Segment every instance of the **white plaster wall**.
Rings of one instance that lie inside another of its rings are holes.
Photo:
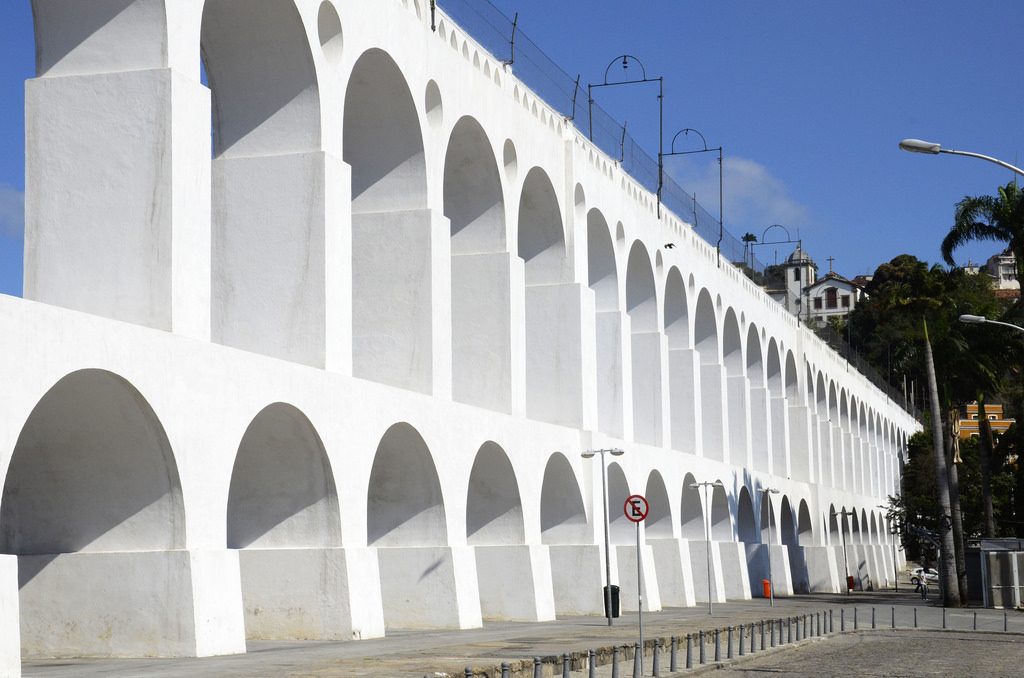
[[[395,625],[471,627],[504,591],[481,579],[466,535],[469,474],[482,443],[493,441],[505,451],[519,487],[523,531],[536,600],[527,608],[543,618],[549,589],[557,613],[600,614],[603,573],[599,466],[578,456],[589,447],[621,447],[628,453],[618,460],[631,491],[641,491],[653,469],[665,479],[672,536],[678,535],[683,476],[723,481],[734,501],[740,488],[776,487],[796,505],[807,500],[814,529],[808,540],[823,544],[828,505],[868,508],[882,501],[871,488],[841,489],[842,470],[827,410],[810,411],[838,383],[889,436],[888,466],[916,423],[734,267],[717,262],[713,248],[647,193],[443,16],[436,34],[409,2],[335,2],[343,34],[321,49],[317,0],[296,1],[319,89],[319,148],[306,156],[284,156],[227,182],[211,183],[208,91],[198,84],[199,0],[152,12],[160,0],[143,0],[77,47],[64,28],[44,37],[40,76],[28,85],[27,238],[26,295],[52,305],[0,297],[0,413],[0,472],[6,472],[20,432],[35,404],[54,383],[80,368],[104,369],[124,379],[148,402],[166,435],[181,486],[193,600],[175,613],[196,631],[193,645],[168,637],[155,640],[170,653],[238,651],[244,638],[237,555],[226,550],[226,516],[236,450],[253,417],[271,403],[286,402],[303,413],[320,436],[334,476],[347,569],[333,593],[348,616],[329,625],[369,637]],[[444,162],[451,130],[466,115],[478,120],[495,154],[503,200],[505,238],[486,256],[502,263],[476,275],[508,299],[508,328],[495,327],[496,351],[509,357],[494,381],[473,379],[472,366],[453,371],[453,308],[472,315],[473,308],[453,279],[451,224],[444,215]],[[368,49],[384,50],[406,83],[423,151],[389,180],[423,173],[424,183],[409,193],[362,184],[354,206],[344,139],[345,101],[354,65]],[[367,549],[368,500],[374,455],[385,431],[403,421],[421,436],[436,470],[444,521],[430,516],[444,546]],[[540,280],[519,254],[518,222],[528,175],[550,180],[565,249],[541,256],[551,277]],[[769,411],[742,365],[761,364],[738,348],[740,371],[727,377],[721,350],[727,316],[741,337],[760,332],[759,346],[776,345],[793,389]],[[556,452],[565,455],[584,504],[571,523],[542,533],[542,486],[546,464]],[[598,298],[587,277],[588,212],[598,209],[612,240],[615,296]],[[641,244],[654,278],[654,325],[642,325],[627,313],[626,268],[632,244]],[[742,544],[715,541],[712,555],[715,598],[750,596]],[[690,540],[689,550],[651,556],[652,585],[667,567],[701,597],[704,543]],[[210,211],[214,203],[240,217],[220,221],[227,248],[212,305],[221,315],[211,344]],[[665,328],[666,285],[673,275],[688,308],[671,332]],[[808,558],[812,584],[836,580],[832,548]],[[235,149],[238,155],[261,139],[280,144],[297,139],[279,120]],[[714,326],[714,342],[694,349],[698,296]],[[43,617],[23,603],[24,648],[36,647]],[[763,429],[770,428],[771,466],[751,449]],[[46,2],[43,18],[64,26],[66,3]],[[303,240],[282,238],[275,225],[300,223]],[[262,173],[271,165],[296,165],[283,182]],[[55,587],[72,581],[56,566],[42,575]],[[60,652],[74,652],[68,639],[43,638]],[[117,654],[140,651],[133,641],[109,649]],[[166,28],[132,31],[160,17]],[[408,586],[429,569],[430,586]],[[125,49],[116,56],[104,46],[112,40]],[[239,229],[254,219],[251,240]],[[152,47],[166,29],[165,50]],[[254,164],[238,157],[218,163]]]

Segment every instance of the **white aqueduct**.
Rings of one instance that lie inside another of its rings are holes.
[[[610,515],[619,517],[625,495],[643,492],[653,506],[644,530],[646,604],[654,609],[706,601],[705,527],[711,531],[714,599],[750,598],[771,559],[779,593],[839,589],[845,572],[840,530],[851,544],[848,564],[861,587],[889,582],[893,564],[881,502],[899,489],[900,457],[916,421],[808,331],[675,216],[656,211],[656,200],[443,15],[432,32],[425,0],[33,0],[38,76],[26,83],[26,299],[0,297],[0,619],[0,672],[16,673],[22,656],[199,655],[244,652],[247,638],[347,639],[380,636],[389,628],[479,626],[484,618],[543,620],[569,614],[601,614],[604,577],[600,463],[580,456],[589,447],[626,449],[608,468]],[[613,582],[635,588],[635,538],[624,517],[611,523]],[[706,504],[693,481],[722,480]],[[830,514],[853,511],[843,527]],[[761,489],[780,489],[769,504]]]

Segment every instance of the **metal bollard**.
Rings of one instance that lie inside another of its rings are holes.
[[[738,627],[739,635],[739,656],[745,656],[745,637],[744,628],[742,624]]]
[[[1003,632],[1007,632],[1008,629],[1007,624],[1007,614],[1008,613],[1004,612],[1004,619]]]
[[[816,614],[817,634],[819,637],[823,635],[822,629],[822,625],[823,613],[818,611]]]
[[[687,633],[686,640],[686,651],[685,668],[690,670],[693,666],[692,657],[692,635]]]
[[[720,629],[716,628],[714,632],[714,659],[716,663],[721,661],[720,638]]]
[[[619,646],[613,647],[612,660],[612,678],[619,678]]]
[[[698,638],[699,646],[699,664],[704,665],[706,662],[706,657],[705,644],[704,631],[700,630]]]
[[[751,621],[750,628],[750,652],[753,653],[756,651],[755,634],[755,623]]]
[[[596,678],[596,655],[595,651],[591,649],[592,650],[588,650],[588,663],[589,669],[588,678]],[[508,678],[508,676],[503,676],[503,678]]]
[[[894,629],[896,628],[895,621],[895,606],[891,607],[891,628]]]
[[[642,674],[642,649],[637,641],[634,645],[633,672],[633,678],[641,678]],[[568,678],[568,676],[563,677]]]
[[[917,628],[918,626],[917,613],[917,607],[913,608],[913,628]]]
[[[872,607],[871,610],[871,628],[874,629],[876,628],[876,612],[874,607]]]
[[[855,607],[853,611],[854,613],[854,630],[858,630],[858,609]]]
[[[769,621],[769,634],[771,648],[776,646],[775,631],[775,620],[773,619]]]
[[[678,668],[677,663],[677,650],[678,642],[676,636],[671,636],[670,657],[670,672],[677,672]]]
[[[787,617],[787,643],[793,643],[792,624],[792,617]]]
[[[473,669],[469,667],[465,667],[464,674],[465,678],[473,678]]]
[[[660,639],[656,639],[653,646],[652,669],[652,674],[655,678],[660,677]]]
[[[845,608],[844,608],[842,609],[841,610],[841,632],[845,632]]]
[[[828,625],[828,629],[829,633],[834,633],[834,612],[831,608],[829,611]]]
[[[944,607],[942,610],[942,629],[946,629],[947,627],[946,609]]]
[[[504,661],[501,665],[501,678],[510,678],[510,664]],[[593,651],[590,652],[593,654]],[[593,676],[590,677],[593,678]]]
[[[976,610],[973,614],[973,630],[977,631],[977,613]]]
[[[794,620],[795,632],[796,641],[799,642],[801,638],[800,619],[798,615]]]
[[[562,659],[562,678],[571,678],[570,673],[570,658],[568,653],[564,653]]]
[[[727,630],[727,658],[732,660],[733,656],[733,627],[729,626]]]
[[[541,657],[534,657],[534,667],[533,678],[542,678],[541,663]]]

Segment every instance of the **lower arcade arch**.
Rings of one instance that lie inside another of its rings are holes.
[[[470,474],[466,513],[466,532],[469,545],[488,545],[521,544],[525,542],[525,535],[521,497],[514,470],[504,450],[494,442],[487,442],[479,449]]]
[[[566,457],[560,453],[554,453],[549,459],[545,468],[542,484],[541,497],[541,536],[543,544],[587,544],[589,538],[586,512],[576,475]]]
[[[173,572],[179,568],[189,571],[189,559],[185,547],[185,521],[180,482],[173,452],[161,423],[143,396],[126,379],[105,370],[87,369],[67,374],[43,395],[27,419],[18,438],[4,482],[0,514],[0,552],[18,556],[19,598],[22,650],[24,656],[64,656],[72,647],[77,654],[125,653],[154,654],[194,641],[196,628],[170,622],[179,614],[192,618],[187,588]]]
[[[706,530],[707,525],[699,488],[692,486],[697,482],[692,474],[687,473],[684,478],[682,489],[680,510],[681,526],[681,535],[683,539],[702,541],[707,538]]]
[[[444,503],[438,475],[429,449],[418,431],[407,423],[399,423],[390,427],[381,439],[376,452],[370,476],[367,501],[367,542],[370,546],[393,547],[447,546],[447,529]]]
[[[673,536],[671,508],[667,489],[662,475],[656,470],[650,473],[644,495],[647,499],[649,504],[649,514],[643,523],[647,540],[656,539],[668,539]]]
[[[320,436],[305,415],[291,404],[273,403],[255,415],[241,439],[233,468],[228,498],[226,534],[228,548],[237,549],[247,638],[292,640],[311,639],[343,639],[351,636],[351,629],[337,622],[338,616],[325,611],[322,601],[344,599],[344,592],[336,577],[327,576],[332,571],[344,571],[345,564],[341,549],[340,513],[332,470]]]

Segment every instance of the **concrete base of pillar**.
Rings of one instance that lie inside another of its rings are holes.
[[[552,585],[551,559],[547,546],[506,545],[502,546],[474,546],[476,560],[482,616],[487,619],[522,621],[549,621],[555,619],[555,603]]]
[[[162,551],[116,552],[18,556],[22,655],[26,657],[100,657],[207,656],[245,652],[244,629],[237,551]]]
[[[377,549],[385,627],[389,629],[416,629],[433,628],[468,629],[482,626],[475,555],[471,547],[381,547]]]
[[[718,547],[721,555],[721,567],[726,599],[731,600],[750,600],[752,596],[750,591],[745,544],[738,542],[717,542],[712,545]]]
[[[764,597],[763,581],[769,579],[769,572],[767,558],[770,551],[771,563],[771,575],[770,579],[773,583],[775,597],[784,597],[793,595],[794,591],[788,549],[783,545],[746,544],[748,571],[751,583],[751,592],[753,597]]]
[[[0,629],[5,630],[0,636],[0,676],[8,676],[17,677],[21,675],[21,646],[19,624],[18,561],[15,555],[0,555]]]
[[[550,552],[552,583],[556,615],[604,615],[603,589],[605,578],[602,547],[595,545],[552,545],[547,547]]]
[[[710,570],[712,579],[710,589],[713,603],[720,603],[726,600],[721,557],[716,542],[710,542],[710,550],[708,548],[708,542],[691,540],[689,546],[691,565],[691,571],[693,575],[693,586],[696,603],[707,603],[709,590],[708,579],[708,562],[707,558],[709,551],[711,558],[711,565]]]
[[[242,549],[239,553],[246,631],[248,639],[303,640],[345,640],[380,637],[384,634],[383,610],[377,583],[379,578],[377,561],[369,551],[347,550],[339,548],[297,548],[293,549]],[[360,581],[358,586],[352,586],[353,579]]]
[[[694,584],[694,577],[690,554],[690,543],[684,539],[655,539],[648,542],[654,557],[655,570],[658,580],[661,602],[664,607],[693,607],[696,603]],[[703,575],[706,577],[706,567]]]
[[[613,547],[618,565],[618,579],[620,587],[620,602],[622,611],[634,612],[638,610],[637,591],[637,551],[635,545],[619,545]],[[653,549],[648,545],[643,545],[641,552],[641,565],[643,572],[643,610],[648,611],[661,611],[662,605],[658,579],[656,573]]]
[[[827,546],[805,546],[803,550],[807,571],[809,592],[818,593],[838,593],[842,592],[840,581],[844,574],[840,567],[841,563],[837,563],[835,556],[835,548]]]

